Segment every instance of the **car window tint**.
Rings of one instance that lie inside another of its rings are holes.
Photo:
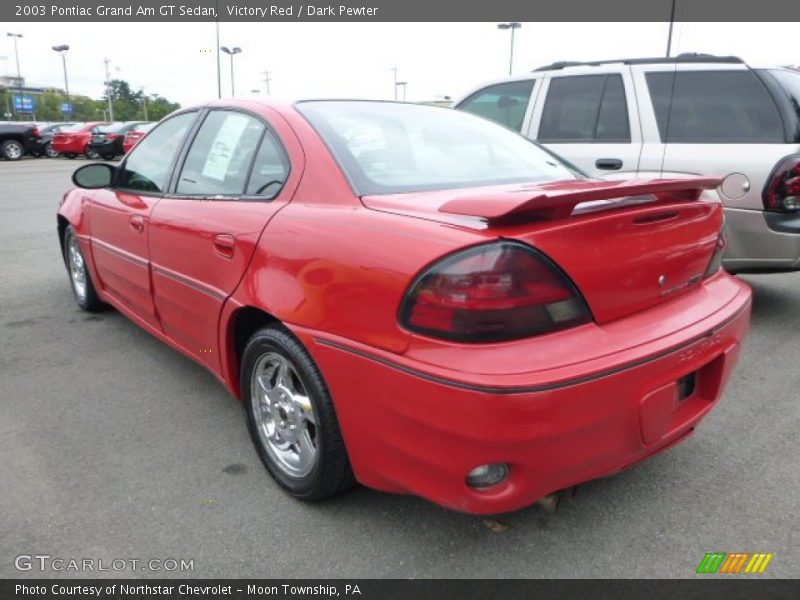
[[[791,139],[796,142],[800,142],[800,71],[792,69],[772,69],[767,72],[779,83],[780,88],[784,94],[783,100],[787,103],[787,107],[788,111],[787,118]]]
[[[195,112],[181,114],[163,122],[138,143],[128,156],[118,177],[117,184],[121,188],[139,191],[156,193],[164,191],[169,175],[169,169],[176,154],[196,117]]]
[[[561,77],[551,79],[544,106],[538,136],[538,140],[546,142],[630,142],[630,130],[624,86],[621,76],[617,74]]]
[[[176,193],[186,195],[242,195],[254,153],[265,127],[258,119],[239,112],[218,110],[209,113],[199,130],[188,153],[179,177]]]
[[[755,74],[749,71],[700,71],[678,72],[661,72],[646,73],[646,78],[657,120],[661,140],[670,143],[782,143],[784,135],[783,127],[777,107],[768,92]]]
[[[247,195],[260,195],[271,198],[277,195],[285,181],[289,171],[289,165],[286,154],[275,135],[269,129],[265,134],[257,153],[246,191]]]
[[[473,94],[458,105],[459,109],[493,120],[517,131],[521,131],[524,118],[534,86],[535,80],[502,83],[485,88]]]
[[[595,140],[606,142],[630,142],[630,131],[627,102],[622,77],[618,75],[610,75],[606,80],[595,133]]]

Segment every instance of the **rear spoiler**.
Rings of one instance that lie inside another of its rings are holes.
[[[476,191],[445,203],[438,210],[443,213],[479,217],[491,222],[499,222],[521,218],[541,220],[564,218],[570,216],[577,205],[586,202],[650,195],[657,202],[696,201],[704,190],[717,188],[722,179],[693,177],[678,179],[628,180],[616,181],[594,180],[574,182],[560,182],[560,185],[528,186],[514,190],[497,193]]]

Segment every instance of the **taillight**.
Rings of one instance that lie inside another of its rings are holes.
[[[501,241],[470,248],[450,256],[433,265],[415,280],[401,304],[399,315],[401,325],[413,331],[441,338],[466,342],[485,342],[509,340],[541,334],[589,322],[591,315],[579,292],[563,272],[546,257],[532,248],[516,242]]]
[[[800,208],[800,155],[793,155],[782,160],[774,170],[763,192],[763,200],[765,209],[770,211],[793,212]]]
[[[723,222],[719,232],[714,252],[702,279],[706,279],[718,272],[722,265],[724,254],[727,247],[727,238],[724,217]]]
[[[41,137],[40,131],[38,127],[35,127],[32,133],[33,137]]]
[[[121,136],[118,134],[105,134],[104,139],[108,141],[112,141],[116,139]]]

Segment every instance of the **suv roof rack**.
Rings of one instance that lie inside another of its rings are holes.
[[[741,58],[734,56],[717,56],[709,54],[697,53],[683,53],[673,57],[620,59],[597,61],[560,61],[534,69],[533,72],[556,70],[577,66],[595,66],[618,63],[630,65],[641,64],[678,63],[724,63],[745,64]]]

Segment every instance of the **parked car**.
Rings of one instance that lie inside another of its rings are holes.
[[[713,178],[606,181],[587,179],[548,151],[487,120],[446,108],[376,101],[314,101],[272,105],[232,100],[181,110],[159,123],[118,165],[94,163],[77,170],[57,212],[59,237],[75,299],[88,312],[111,304],[151,334],[209,369],[244,403],[250,433],[260,457],[277,483],[297,498],[316,501],[349,488],[355,480],[379,490],[416,494],[463,512],[496,513],[521,508],[557,490],[624,469],[686,439],[718,401],[749,325],[750,287],[720,269],[724,245],[722,208]]]
[[[158,122],[148,122],[139,124],[137,126],[125,133],[123,144],[123,153],[127,154],[133,146],[151,130]]]
[[[800,270],[800,72],[785,68],[752,68],[738,58],[691,54],[669,59],[635,59],[581,63],[556,63],[519,77],[507,78],[482,86],[457,103],[458,108],[493,119],[552,149],[593,176],[623,177],[683,174],[720,176],[723,180],[719,190],[724,202],[729,240],[724,266],[731,272]]]
[[[51,123],[43,125],[38,128],[40,136],[34,143],[33,153],[39,156],[46,156],[50,158],[56,158],[60,154],[52,148],[51,144],[54,134],[76,124],[73,123]]]
[[[32,153],[36,145],[39,134],[38,128],[34,125],[28,124],[0,124],[0,157],[9,160],[21,160],[25,154]]]
[[[93,133],[87,151],[87,156],[90,153],[106,160],[110,160],[125,153],[123,147],[124,140],[127,133],[143,123],[140,122],[119,122],[104,126],[98,127]]]
[[[75,158],[79,155],[85,155],[89,158],[96,159],[100,156],[89,150],[89,143],[94,132],[100,127],[110,123],[102,122],[88,122],[86,123],[78,123],[70,127],[65,128],[54,134],[51,143],[52,150],[71,159]]]

